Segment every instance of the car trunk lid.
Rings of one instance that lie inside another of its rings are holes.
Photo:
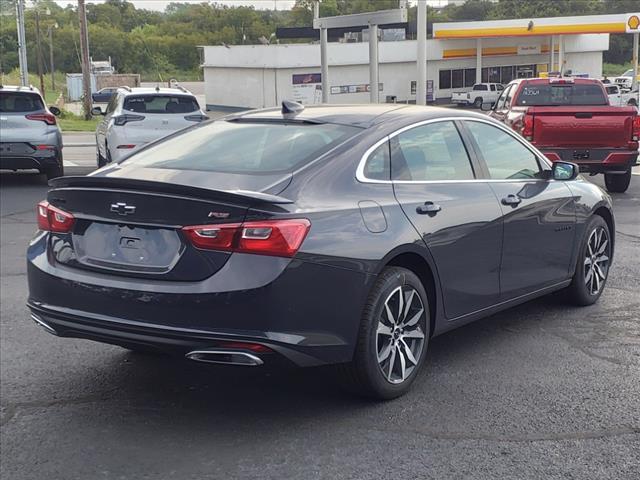
[[[187,186],[179,183],[115,177],[94,176],[90,177],[66,177],[52,181],[53,188],[48,194],[48,202],[55,207],[70,213],[76,218],[71,233],[52,233],[50,247],[55,261],[71,267],[96,270],[128,276],[187,281],[198,281],[215,274],[226,262],[231,254],[227,252],[197,249],[185,236],[182,227],[190,225],[231,224],[242,223],[250,206],[264,204],[289,203],[287,199],[263,192],[240,190],[229,191]]]

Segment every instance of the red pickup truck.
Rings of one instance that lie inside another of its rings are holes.
[[[599,80],[576,78],[536,78],[515,80],[508,85],[490,110],[490,116],[510,126],[539,149],[552,161],[562,160],[578,163],[581,171],[593,174],[604,173],[607,190],[611,192],[625,192],[629,186],[632,167],[637,164],[640,132],[640,118],[635,107],[611,107],[605,88]]]

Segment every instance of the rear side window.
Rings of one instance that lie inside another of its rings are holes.
[[[364,176],[369,179],[376,180],[383,180],[390,181],[390,155],[388,142],[385,142],[375,149],[367,158],[364,169]]]
[[[195,97],[181,95],[177,96],[167,95],[133,95],[126,97],[123,108],[127,110],[139,113],[177,114],[193,112],[200,109]]]
[[[200,125],[166,141],[150,147],[130,157],[127,161],[145,167],[237,173],[268,173],[286,171],[291,171],[313,160],[361,130],[357,127],[329,124],[315,124],[276,122],[217,121]]]
[[[477,84],[479,85],[474,85],[473,90],[474,91],[486,91],[488,90],[487,85]]]
[[[13,113],[31,112],[45,109],[40,97],[36,94],[19,92],[0,92],[0,112]]]
[[[602,88],[596,84],[524,84],[518,96],[517,101],[517,105],[522,106],[546,106],[569,105],[608,105],[608,101]]]
[[[413,128],[392,138],[392,180],[429,181],[454,180],[464,180],[473,179],[474,175],[467,152],[456,127],[453,122],[439,122]]]

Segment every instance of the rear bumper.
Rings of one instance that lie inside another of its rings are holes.
[[[580,172],[588,173],[624,172],[638,163],[638,150],[628,150],[609,149],[569,148],[542,148],[538,147],[550,161],[567,161],[577,163],[580,167]]]
[[[40,155],[19,156],[17,155],[0,155],[0,169],[11,170],[23,170],[30,169],[45,170],[48,168],[59,166],[60,162],[60,157],[57,151],[44,152]]]
[[[284,267],[280,258],[270,265],[267,257],[258,262],[251,262],[253,272],[241,272],[234,268],[236,278],[215,282],[157,282],[147,285],[140,279],[126,279],[130,288],[113,282],[124,283],[122,277],[102,275],[52,265],[36,239],[28,251],[29,308],[31,312],[52,328],[59,336],[81,338],[125,346],[145,346],[182,357],[191,351],[215,348],[219,341],[244,341],[264,345],[298,367],[347,362],[352,358],[364,302],[373,276],[360,272],[296,260],[288,261]],[[233,254],[239,261],[252,255]]]

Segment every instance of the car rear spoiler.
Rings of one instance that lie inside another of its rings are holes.
[[[52,180],[48,183],[53,189],[80,188],[111,189],[134,190],[148,192],[155,192],[214,200],[220,200],[249,206],[261,203],[278,204],[289,204],[294,203],[292,200],[279,196],[261,192],[242,190],[215,190],[169,183],[135,179],[89,176],[64,176]]]

